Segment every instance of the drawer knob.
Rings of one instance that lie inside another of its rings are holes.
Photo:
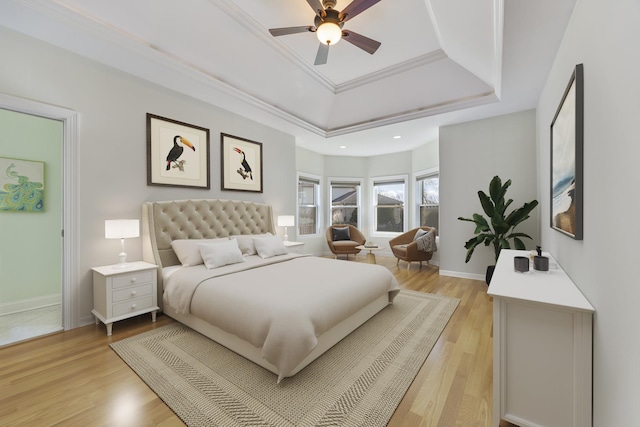
[[[136,304],[132,304],[131,308],[132,310],[136,308]]]
[[[135,283],[137,279],[138,278],[134,277],[132,279],[131,277],[131,282],[134,283]]]
[[[137,293],[137,291],[133,290],[131,293],[132,296],[135,296]]]

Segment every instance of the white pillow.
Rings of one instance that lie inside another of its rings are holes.
[[[238,240],[238,245],[243,255],[256,255],[256,249],[253,240],[254,237],[259,238],[273,236],[270,232],[265,234],[253,235],[234,235],[229,238]]]
[[[418,229],[413,239],[415,241],[424,235],[428,234],[428,231],[422,229]]]
[[[203,260],[200,253],[198,245],[201,244],[206,244],[223,241],[229,241],[228,237],[223,238],[209,239],[177,239],[172,241],[171,245],[178,258],[183,266],[192,266],[202,264]]]
[[[244,262],[245,260],[239,248],[236,240],[226,240],[228,241],[208,244],[202,244],[198,245],[202,258],[207,269],[214,269],[226,265]]]
[[[274,256],[279,255],[287,254],[287,251],[281,239],[277,236],[268,236],[270,237],[253,238],[253,242],[255,246],[258,255],[262,258],[269,258]]]

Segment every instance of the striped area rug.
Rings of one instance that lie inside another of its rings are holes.
[[[381,427],[386,425],[458,305],[459,300],[424,293],[402,290],[391,305],[387,307],[299,373],[277,384],[275,375],[212,341],[187,327],[176,323],[113,343],[111,347],[170,408],[189,426],[283,426],[352,426]]]

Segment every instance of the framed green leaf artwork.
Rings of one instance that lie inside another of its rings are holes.
[[[45,190],[44,173],[44,162],[0,157],[0,212],[16,211],[29,212],[44,212],[45,208],[44,201]]]

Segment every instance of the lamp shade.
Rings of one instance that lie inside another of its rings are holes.
[[[282,215],[277,217],[277,225],[280,226],[286,227],[295,225],[295,216],[291,215]]]
[[[140,233],[139,228],[139,219],[116,219],[114,220],[105,220],[105,238],[109,239],[114,238],[132,238],[139,237]]]
[[[332,46],[339,42],[342,36],[342,30],[338,24],[333,22],[328,22],[324,21],[317,29],[316,34],[319,41],[323,44]]]

